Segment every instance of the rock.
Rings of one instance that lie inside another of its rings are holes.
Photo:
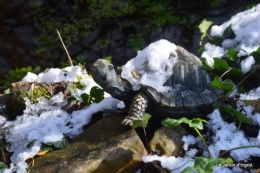
[[[81,134],[72,140],[70,144],[64,148],[50,152],[35,159],[35,164],[31,172],[38,173],[52,172],[59,173],[57,172],[68,173],[79,173],[83,172],[94,173],[111,173],[136,172],[141,167],[142,161],[141,157],[147,153],[139,137],[133,129],[120,125],[120,123],[124,117],[118,116],[110,116],[105,118],[104,118],[92,125]]]
[[[6,101],[6,106],[4,110],[5,115],[8,120],[15,120],[15,119],[18,115],[22,115],[25,108],[24,97],[28,97],[31,101],[32,102],[37,102],[37,98],[42,97],[44,97],[48,99],[57,94],[61,92],[66,96],[68,96],[69,92],[68,93],[69,88],[74,84],[74,85],[78,84],[74,82],[65,81],[67,82],[47,83],[41,83],[31,82],[19,81],[21,82],[12,83],[10,91],[10,95]]]
[[[163,155],[170,156],[174,156],[179,154],[184,144],[182,140],[182,137],[189,134],[188,133],[182,126],[177,126],[173,128],[168,128],[164,126],[155,131],[155,132],[153,137],[148,144],[149,145],[151,150],[153,151],[157,151],[161,152],[158,154]]]

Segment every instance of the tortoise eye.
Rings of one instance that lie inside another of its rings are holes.
[[[113,65],[109,65],[109,69],[112,70],[114,69]]]

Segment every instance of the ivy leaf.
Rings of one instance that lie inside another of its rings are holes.
[[[90,100],[94,103],[98,103],[104,99],[104,90],[96,86],[95,86],[91,88],[90,93],[90,98],[91,96]]]
[[[208,62],[206,58],[200,58],[201,61],[205,70],[208,72],[210,72],[212,69],[210,65],[209,66]]]
[[[199,118],[195,118],[191,120],[190,120],[185,117],[179,119],[175,119],[167,118],[166,119],[162,121],[162,125],[166,126],[164,127],[172,128],[172,127],[180,125],[182,123],[188,124],[190,127],[195,128],[202,130],[203,129],[203,125],[202,122],[206,122],[208,121]]]
[[[4,164],[6,163],[0,162],[0,170],[5,169],[9,168],[7,166],[7,165]]]
[[[247,117],[242,113],[233,108],[229,105],[216,105],[216,106],[219,110],[223,111],[232,116],[239,122],[238,131],[240,128],[242,123],[248,124],[252,124],[253,120],[254,119],[250,118]]]
[[[68,144],[68,140],[65,138],[64,138],[59,141],[53,142],[52,144],[54,148],[59,149],[60,149],[67,146]]]
[[[199,26],[198,26],[200,30],[200,31],[202,34],[200,44],[201,45],[202,40],[206,35],[207,31],[209,28],[213,23],[214,22],[209,21],[208,22],[205,18]]]
[[[193,167],[188,167],[183,170],[182,173],[188,173],[193,172],[208,173],[212,173],[215,166],[221,166],[223,164],[229,164],[233,163],[233,160],[230,158],[212,158],[198,157],[195,159],[195,163]]]
[[[87,102],[89,101],[90,97],[87,93],[83,93],[82,95],[81,93],[81,98],[83,101],[84,102],[88,103]]]
[[[26,147],[29,148],[35,143],[36,139],[34,139],[28,143]]]
[[[232,68],[226,75],[225,74],[226,78],[230,78],[239,79],[237,80],[241,79],[240,80],[243,79],[245,76],[243,72],[242,73],[241,69],[237,68]]]
[[[146,128],[148,124],[149,119],[152,117],[150,114],[146,113],[142,116],[142,120],[134,120],[133,122],[132,129],[134,129],[138,127]]]
[[[224,30],[223,35],[223,36],[225,39],[230,38],[230,39],[235,38],[236,35],[235,34],[232,28],[232,25],[231,24]]]
[[[211,40],[209,40],[209,43],[219,46],[221,46],[222,41],[223,43],[224,38],[221,36],[217,36],[215,37]]]
[[[225,95],[232,92],[234,87],[235,87],[235,85],[231,79],[225,79],[224,81],[223,79],[222,85],[223,83],[222,87],[224,88],[221,88],[225,91],[224,92]]]
[[[229,50],[228,48],[227,54],[227,58],[231,59],[232,61],[237,62],[238,60],[238,56],[237,58],[238,51],[236,49],[232,48],[230,48]]]
[[[216,70],[223,72],[227,72],[225,71],[229,70],[229,68],[228,63],[224,60],[220,58],[213,58],[214,60],[213,68]]]
[[[211,85],[217,88],[222,90],[223,89],[222,82],[221,78],[219,76],[215,76],[213,81],[211,81]]]
[[[61,140],[55,142],[45,143],[44,144],[47,148],[42,148],[41,151],[48,150],[48,146],[49,147],[52,147],[56,149],[60,149],[67,146],[68,144],[68,140],[66,138],[62,138]],[[51,148],[50,149],[51,151]]]

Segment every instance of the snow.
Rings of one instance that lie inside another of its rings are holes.
[[[208,43],[205,46],[205,50],[202,54],[202,57],[206,58],[208,62],[212,67],[213,64],[213,58],[217,57],[221,58],[225,54],[228,49],[232,47],[236,49],[239,52],[237,57],[246,56],[247,60],[241,62],[241,68],[244,73],[250,72],[251,67],[255,62],[252,57],[249,56],[250,53],[257,50],[260,44],[260,32],[259,34],[260,26],[260,3],[257,6],[243,12],[241,12],[235,15],[228,21],[219,26],[215,25],[211,28],[210,36],[215,36],[222,35],[225,29],[231,24],[232,29],[235,34],[235,39],[226,39],[221,43],[221,47]]]
[[[195,144],[197,142],[194,136],[190,135],[186,135],[188,136],[184,136],[182,139],[182,140],[184,143],[184,145],[183,147],[186,151],[187,150],[189,145]]]
[[[177,157],[177,158],[174,156],[167,157],[167,156],[148,155],[142,157],[142,160],[147,163],[148,162],[152,162],[154,160],[158,160],[160,161],[163,168],[166,168],[173,171],[170,172],[175,173],[182,173],[180,172],[186,168],[186,167],[191,166],[191,168],[194,164],[194,161],[192,159],[185,157]]]
[[[241,69],[243,73],[245,73],[249,72],[252,66],[255,62],[255,60],[253,56],[250,56],[245,59],[246,60],[241,61]]]
[[[178,57],[176,51],[176,45],[166,40],[162,39],[151,44],[142,50],[138,51],[137,56],[129,61],[122,67],[122,71],[121,76],[129,81],[132,85],[133,90],[139,90],[141,84],[147,85],[152,87],[163,93],[167,92],[170,88],[162,85],[166,82],[167,78],[173,74],[172,69],[173,65],[177,62]],[[140,80],[136,79],[132,75],[133,70],[141,76]]]
[[[215,135],[211,136],[213,140],[212,144],[208,146],[213,157],[218,157],[219,155],[220,150],[228,150],[236,147],[245,146],[256,145],[260,145],[260,141],[257,140],[257,138],[246,138],[243,131],[239,130],[237,132],[237,128],[234,123],[230,123],[230,124],[224,121],[223,120],[218,109],[215,109],[213,113],[208,115],[210,119],[207,124],[207,127],[211,129]],[[237,161],[248,161],[250,158],[250,156],[260,156],[260,148],[245,148],[247,149],[243,149],[235,150],[231,151],[231,156]],[[205,156],[208,153],[204,153]]]
[[[28,166],[25,161],[27,159],[32,157],[37,154],[40,150],[42,143],[49,143],[58,141],[67,136],[73,138],[82,132],[82,127],[87,124],[88,124],[91,118],[92,114],[105,109],[112,109],[117,108],[119,101],[111,97],[106,92],[105,99],[98,103],[91,104],[90,106],[82,110],[74,111],[73,113],[69,114],[60,108],[68,103],[61,92],[49,99],[43,98],[39,98],[37,103],[32,103],[28,98],[24,98],[26,107],[22,116],[18,116],[15,121],[6,121],[6,118],[0,115],[0,126],[6,131],[5,139],[12,144],[6,148],[9,152],[13,152],[11,159],[12,163],[10,168],[5,170],[4,173],[12,172],[25,173]],[[51,83],[63,81],[67,81],[80,82],[86,85],[86,89],[78,89],[74,92],[79,96],[83,93],[89,93],[91,88],[94,86],[98,86],[93,80],[93,79],[86,74],[82,72],[79,66],[75,66],[71,67],[67,67],[63,69],[49,69],[48,72],[37,75],[29,72],[23,79],[24,81],[33,82],[37,81],[40,82],[49,82]],[[28,144],[33,141],[35,142],[28,149]]]

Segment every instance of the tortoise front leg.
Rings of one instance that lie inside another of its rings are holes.
[[[128,114],[124,119],[122,122],[122,125],[132,126],[134,120],[141,120],[143,115],[145,112],[148,105],[148,99],[146,95],[144,93],[140,92],[141,93],[136,94],[133,99],[131,103],[130,108]]]

